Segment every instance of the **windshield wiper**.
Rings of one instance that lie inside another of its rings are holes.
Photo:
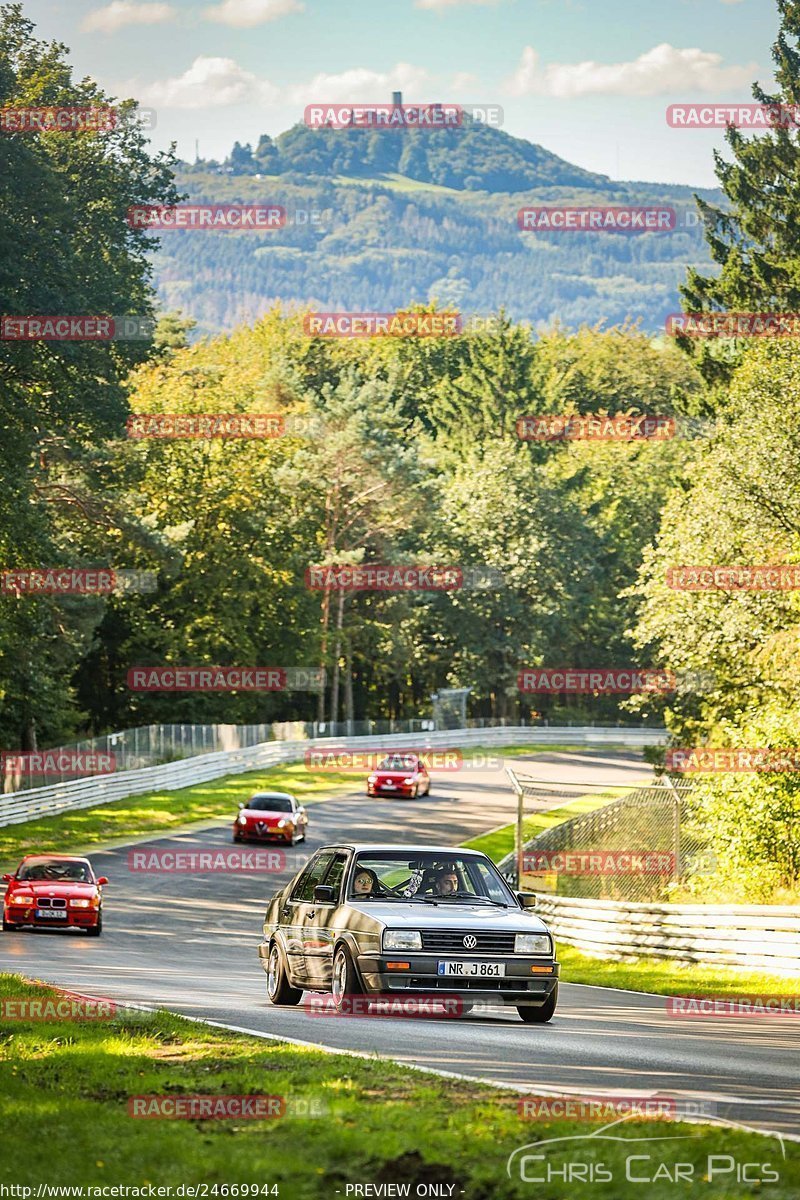
[[[471,903],[483,903],[506,908],[511,907],[504,902],[499,901],[486,897],[479,896],[468,893],[463,892],[459,893],[455,893],[450,897],[444,897],[444,899],[452,899],[464,901]]]

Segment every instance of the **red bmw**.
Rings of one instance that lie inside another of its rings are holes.
[[[233,842],[256,841],[283,841],[290,845],[305,840],[308,817],[304,808],[291,793],[256,793],[245,803],[239,805],[240,810],[233,826]]]
[[[395,753],[386,756],[368,778],[367,785],[367,796],[386,795],[397,795],[415,798],[420,795],[428,795],[430,791],[430,778],[425,764],[417,754],[409,753]]]
[[[13,932],[27,927],[82,928],[91,936],[100,936],[102,928],[102,886],[108,883],[106,876],[96,877],[90,862],[86,858],[63,855],[29,855],[23,859],[14,875],[5,874],[2,879],[8,884],[4,900],[2,927],[4,932]]]

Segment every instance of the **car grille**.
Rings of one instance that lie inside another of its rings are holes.
[[[47,908],[62,909],[67,907],[66,899],[60,898],[37,898],[36,902],[36,906],[40,908]]]
[[[514,954],[515,933],[493,931],[429,929],[422,931],[422,950],[455,954],[474,954],[478,953],[501,954]],[[465,948],[464,937],[475,939],[475,944]]]

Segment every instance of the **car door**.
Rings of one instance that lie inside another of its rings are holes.
[[[350,855],[345,851],[336,851],[325,876],[320,882],[334,889],[334,900],[330,902],[316,901],[304,908],[304,949],[307,977],[310,986],[316,985],[327,988],[330,984],[332,973],[333,947],[335,934],[333,920],[342,902],[342,885]]]
[[[283,902],[280,912],[280,927],[284,938],[291,976],[298,982],[308,980],[305,951],[306,921],[306,910],[313,905],[313,898],[315,885],[321,882],[333,859],[333,851],[320,851],[312,859],[298,877]],[[308,898],[312,903],[308,904]]]

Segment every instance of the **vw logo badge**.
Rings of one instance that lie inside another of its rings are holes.
[[[466,934],[463,939],[463,946],[467,949],[475,949],[477,945],[477,938],[471,934]]]

